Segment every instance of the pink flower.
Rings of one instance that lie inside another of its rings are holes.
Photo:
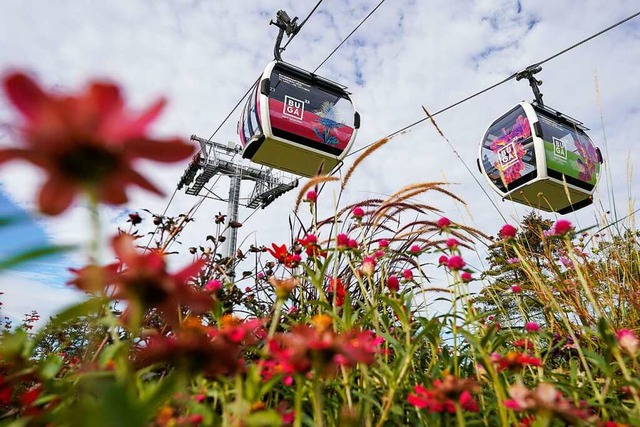
[[[527,322],[524,327],[525,331],[532,333],[539,332],[541,328],[539,324],[535,322]]]
[[[449,258],[447,262],[447,267],[452,270],[457,271],[457,270],[461,270],[466,264],[462,257],[457,255],[454,255]]]
[[[507,264],[516,264],[520,262],[520,259],[516,257],[512,258],[507,259]]]
[[[631,330],[627,329],[621,329],[616,332],[616,336],[619,345],[622,350],[634,356],[640,348],[640,342],[635,334]]]
[[[380,250],[388,247],[389,245],[389,241],[385,239],[383,239],[378,242]]]
[[[405,280],[409,281],[413,280],[414,276],[412,271],[411,269],[407,269],[403,271],[403,276]]]
[[[414,244],[409,248],[409,252],[414,255],[419,254],[422,250],[422,249],[419,244]]]
[[[511,291],[516,294],[521,292],[521,287],[518,285],[514,285],[511,287]]]
[[[457,239],[453,238],[449,238],[446,242],[446,244],[448,248],[453,250],[457,248],[459,244],[459,242]]]
[[[215,279],[208,281],[205,286],[205,290],[209,292],[216,293],[222,288],[222,282],[219,280]]]
[[[390,291],[395,292],[399,291],[399,281],[398,277],[394,276],[390,276],[387,280],[387,286]]]
[[[506,224],[500,229],[499,234],[502,239],[514,238],[516,236],[517,230],[514,226],[507,224]]]
[[[448,261],[448,257],[445,255],[441,255],[438,260],[438,264],[441,265],[446,265]]]
[[[570,221],[561,219],[556,222],[553,228],[554,235],[558,235],[562,236],[566,234],[571,231],[573,227]]]
[[[464,271],[466,272],[462,272],[460,276],[462,281],[465,282],[469,282],[473,280],[473,279],[472,275],[468,272]]]
[[[358,242],[354,239],[349,239],[347,244],[348,248],[353,249],[357,249],[358,245]]]
[[[349,243],[349,238],[347,234],[341,233],[337,235],[336,239],[338,248],[343,249],[347,247]]]
[[[358,206],[353,209],[352,214],[356,219],[361,219],[364,215],[364,210],[360,207]]]
[[[316,191],[312,190],[311,190],[307,192],[305,200],[306,201],[311,203],[315,203],[317,200],[318,195],[317,195]]]
[[[437,226],[441,229],[443,229],[448,227],[451,225],[451,221],[447,218],[445,217],[441,217],[437,222]]]
[[[262,280],[265,276],[263,272],[258,272],[256,277],[257,277],[258,280]]]
[[[375,251],[374,255],[376,258],[380,258],[384,257],[385,253],[383,250],[379,250]]]
[[[362,262],[361,269],[364,274],[368,276],[371,276],[375,270],[376,262],[375,258],[371,256],[365,256]]]

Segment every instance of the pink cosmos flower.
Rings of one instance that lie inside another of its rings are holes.
[[[514,238],[516,236],[517,230],[514,226],[507,224],[506,224],[500,229],[499,234],[502,239]]]

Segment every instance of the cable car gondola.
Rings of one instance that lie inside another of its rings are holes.
[[[277,24],[281,29],[275,49],[276,59],[268,64],[259,80],[251,91],[238,124],[238,132],[243,149],[243,158],[247,158],[256,163],[308,177],[321,173],[329,173],[347,154],[355,139],[360,120],[346,87],[282,61],[279,46],[284,31],[296,34],[295,19],[291,21],[283,11],[279,11]]]
[[[536,99],[533,103],[522,102],[495,120],[489,127],[482,140],[479,152],[478,167],[493,189],[505,199],[543,210],[563,214],[575,211],[591,204],[593,193],[598,181],[602,159],[601,153],[586,133],[588,129],[576,120],[544,105],[538,87],[542,82],[532,76],[542,69],[536,66],[520,73],[517,79],[528,78]]]

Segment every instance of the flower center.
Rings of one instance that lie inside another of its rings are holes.
[[[81,143],[76,145],[67,151],[60,154],[58,158],[58,165],[62,174],[75,181],[93,184],[98,184],[112,174],[117,168],[120,160],[118,156],[112,152],[100,146],[92,144]]]

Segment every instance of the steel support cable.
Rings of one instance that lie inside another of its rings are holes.
[[[371,10],[367,16],[355,27],[325,59],[314,69],[313,73],[317,72],[318,69],[322,67],[331,56],[345,43],[373,14],[386,0],[381,0],[375,8]]]
[[[543,60],[533,64],[534,67],[541,65],[554,59],[611,30],[634,18],[640,16],[640,11],[635,13],[598,32]],[[495,88],[515,78],[518,73],[514,73],[508,77],[488,87],[431,114],[432,118],[459,105],[470,100]],[[428,117],[424,117],[402,128],[387,135],[386,138],[391,138],[429,119]],[[357,149],[349,154],[345,157],[349,157],[358,153],[370,147],[373,143]]]

